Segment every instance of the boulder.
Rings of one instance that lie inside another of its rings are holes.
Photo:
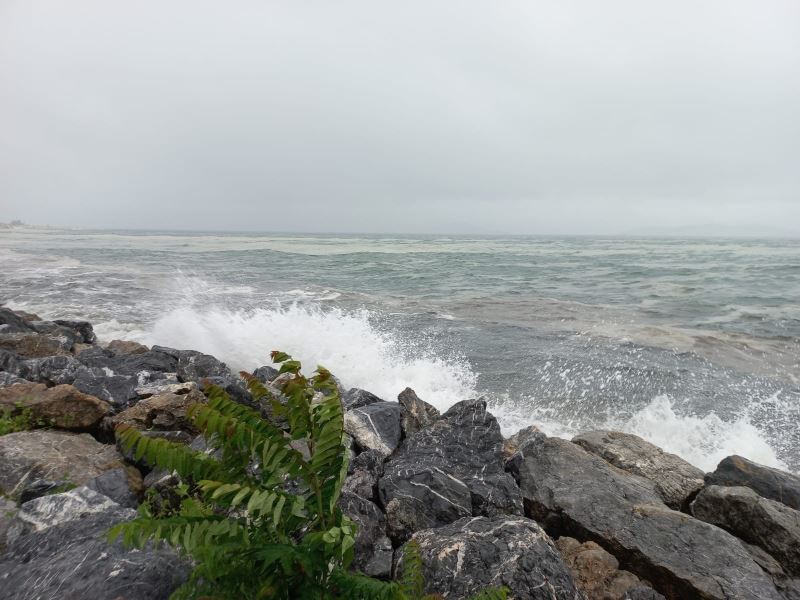
[[[0,411],[4,408],[10,411],[29,410],[37,421],[63,429],[88,429],[96,426],[110,410],[108,403],[79,391],[71,385],[58,385],[49,389],[44,384],[21,383],[0,389]]]
[[[185,394],[177,394],[167,393],[154,396],[141,400],[131,407],[108,419],[108,425],[113,428],[121,424],[125,424],[140,430],[151,430],[170,431],[179,430],[196,433],[197,431],[194,425],[187,416],[187,411],[190,407],[199,402],[205,402],[205,396],[197,390],[193,390]]]
[[[571,442],[555,438],[548,438],[540,444],[527,444],[522,451],[524,458],[516,464],[518,478],[528,515],[543,523],[550,534],[556,536],[566,535],[584,541],[594,541],[614,555],[625,569],[652,583],[656,590],[671,599],[693,598],[716,599],[776,599],[780,597],[771,580],[754,561],[740,541],[723,530],[666,507],[652,481],[623,471]]]
[[[72,356],[63,355],[29,359],[21,362],[18,367],[17,374],[30,381],[43,383],[49,386],[64,384],[72,384],[81,372],[90,373],[89,369],[82,364]]]
[[[189,381],[200,382],[208,378],[217,378],[230,379],[232,375],[230,370],[225,364],[214,357],[209,355],[194,351],[181,351],[178,358],[177,373],[178,380],[184,382]]]
[[[567,537],[562,537],[554,542],[581,592],[585,595],[587,600],[629,600],[631,591],[646,588],[637,594],[649,590],[653,599],[664,597],[640,582],[638,577],[627,571],[620,570],[618,560],[594,542],[586,542],[582,544],[573,538]]]
[[[491,518],[484,517],[464,518],[446,526],[417,532],[413,537],[419,545],[422,559],[426,592],[460,600],[488,588],[504,586],[510,590],[510,596],[518,600],[583,600],[581,595],[553,543],[538,524],[521,516],[504,515]],[[398,569],[402,571],[402,557]]]
[[[53,322],[62,327],[64,327],[76,333],[78,338],[76,341],[79,343],[88,344],[94,344],[96,341],[96,337],[93,331],[93,326],[88,321],[70,320],[64,320],[58,319]]]
[[[126,405],[138,397],[136,392],[137,378],[132,376],[120,375],[100,375],[89,370],[79,373],[72,385],[83,392],[100,398],[110,403],[117,409]]]
[[[143,372],[152,373],[173,373],[177,372],[178,359],[170,353],[159,351],[155,345],[150,351],[133,354],[122,354],[116,355],[110,350],[97,346],[83,351],[77,357],[80,362],[87,366],[92,368],[107,369],[106,375],[137,375]]]
[[[22,361],[14,352],[1,348],[0,349],[0,371],[9,373],[20,376],[20,369],[22,365]]]
[[[0,371],[0,388],[10,386],[18,383],[22,383],[26,384],[31,382],[24,379],[13,374],[4,371]]]
[[[0,349],[8,350],[21,357],[32,358],[69,354],[74,343],[74,339],[64,336],[55,336],[31,332],[29,333],[14,333],[6,334],[0,333]]]
[[[542,443],[547,436],[534,424],[518,431],[504,441],[503,450],[503,455],[506,460],[510,459],[526,445],[533,443]]]
[[[386,520],[384,513],[372,502],[349,492],[343,492],[339,500],[338,505],[344,514],[358,525],[357,534],[355,540],[353,568],[370,576],[385,579],[390,579],[391,575],[393,559],[393,550],[390,540],[385,534]]]
[[[666,504],[677,511],[687,507],[688,503],[703,486],[704,472],[674,454],[666,453],[656,446],[635,435],[614,431],[601,430],[584,433],[575,437],[572,441],[588,451],[599,456],[620,469],[646,478],[654,482],[656,490]]]
[[[106,347],[110,352],[116,356],[135,354],[142,354],[149,351],[148,347],[135,341],[121,340],[113,340],[108,343]]]
[[[151,381],[137,386],[134,390],[138,398],[142,399],[157,395],[169,393],[178,395],[185,394],[198,389],[196,382],[179,382],[176,377],[171,376],[160,380]]]
[[[380,451],[385,455],[391,454],[398,446],[401,440],[401,409],[399,404],[387,402],[377,402],[345,412],[344,425],[345,432],[352,436],[359,448],[363,450],[372,449]]]
[[[409,436],[430,425],[440,416],[440,412],[436,408],[420,399],[412,388],[407,388],[398,395],[398,402],[401,406],[402,412],[401,426],[405,436]]]
[[[97,508],[99,502],[110,503],[101,510],[84,510],[87,505],[74,504],[62,506],[63,510],[74,514],[60,516],[53,514],[48,519],[55,524],[16,538],[0,557],[0,579],[5,600],[30,600],[48,598],[100,598],[132,600],[166,600],[174,590],[186,580],[190,570],[187,562],[181,559],[172,550],[149,548],[146,552],[125,549],[119,541],[113,544],[108,542],[106,535],[112,525],[135,518],[136,512],[102,499],[90,500],[88,505]],[[59,500],[51,496],[43,500],[55,507]]]
[[[467,516],[510,514],[522,514],[522,504],[519,490],[514,480],[504,469],[502,452],[503,440],[497,420],[487,411],[485,400],[459,402],[431,425],[406,439],[398,450],[384,465],[384,473],[379,482],[379,498],[387,513],[389,535],[397,542],[405,542],[414,531],[442,526]]]
[[[750,488],[738,487],[711,486],[703,489],[691,505],[692,514],[697,518],[727,530],[746,542],[759,546],[777,560],[788,574],[800,577],[800,512],[774,500],[763,498]]]
[[[139,503],[139,497],[143,492],[145,487],[143,479],[140,473],[134,466],[127,466],[108,470],[85,483],[85,487],[110,498],[123,507],[136,508]]]
[[[261,366],[253,371],[252,375],[262,383],[267,384],[271,383],[279,374],[279,370],[271,366]]]
[[[122,467],[121,457],[114,446],[101,444],[88,434],[74,434],[65,432],[46,430],[36,430],[8,434],[0,437],[0,492],[8,496],[14,496],[20,493],[28,483],[41,479],[48,481],[59,482],[63,485],[78,486],[110,469]]]
[[[351,460],[348,467],[348,474],[343,485],[343,490],[349,492],[366,499],[373,500],[377,500],[377,490],[378,482],[384,471],[384,456],[379,450],[368,450],[361,453]]]
[[[13,522],[18,510],[17,504],[9,499],[0,496],[0,557],[1,557],[6,546],[6,539],[9,528]]]
[[[383,400],[370,392],[357,388],[351,388],[344,393],[341,398],[344,407],[346,411],[352,410],[376,403],[383,402]]]
[[[706,485],[729,486],[740,486],[749,487],[765,498],[776,500],[796,510],[800,510],[800,477],[783,471],[758,464],[739,456],[733,455],[722,460],[715,471],[706,476]]]
[[[0,333],[24,333],[32,331],[32,329],[28,324],[28,319],[23,318],[23,316],[9,309],[0,306]]]

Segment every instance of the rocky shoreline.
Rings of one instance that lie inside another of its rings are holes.
[[[731,456],[709,474],[633,435],[608,431],[585,432],[571,441],[548,437],[532,426],[505,440],[483,400],[464,400],[441,414],[408,388],[391,402],[359,389],[342,390],[346,431],[351,437],[351,464],[339,506],[359,525],[354,568],[372,576],[391,579],[403,557],[403,544],[416,539],[424,560],[427,590],[447,598],[463,598],[487,586],[505,585],[518,599],[800,599],[800,477]],[[30,418],[29,428],[0,436],[0,596],[11,599],[58,598],[165,599],[186,577],[191,565],[169,549],[132,551],[106,541],[105,532],[115,523],[131,519],[148,489],[167,497],[176,484],[173,475],[148,466],[114,445],[113,429],[123,422],[151,435],[202,447],[204,442],[185,415],[191,404],[206,401],[198,383],[209,380],[223,387],[236,401],[258,407],[238,375],[217,359],[204,353],[119,341],[99,345],[89,322],[50,320],[0,307],[0,414]],[[278,375],[276,370],[266,365],[253,374],[269,387]]]

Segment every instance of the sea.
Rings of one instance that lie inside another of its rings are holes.
[[[20,227],[0,230],[0,303],[47,318],[77,318],[91,321],[100,340],[124,339],[213,353],[235,369],[252,369],[269,363],[269,352],[278,348],[295,356],[310,370],[319,364],[328,368],[348,387],[360,387],[391,401],[407,386],[441,410],[468,398],[485,397],[506,435],[533,424],[549,435],[569,438],[583,431],[606,428],[634,433],[708,471],[724,457],[735,453],[767,465],[800,472],[800,240],[597,237],[287,234],[166,231],[99,231]]]

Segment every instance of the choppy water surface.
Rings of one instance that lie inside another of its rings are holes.
[[[344,236],[145,232],[97,232],[18,229],[0,232],[0,302],[50,318],[77,317],[92,320],[101,339],[123,338],[207,351],[242,369],[266,363],[269,350],[280,347],[309,364],[325,364],[348,385],[367,388],[390,400],[407,384],[441,409],[468,397],[486,394],[507,433],[534,422],[550,434],[566,436],[594,427],[612,427],[637,433],[709,470],[726,454],[739,453],[764,463],[800,470],[800,241],[784,240],[607,239],[523,237]]]

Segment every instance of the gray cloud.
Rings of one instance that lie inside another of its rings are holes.
[[[93,227],[254,229],[296,231],[606,233],[713,224],[721,231],[800,231],[800,5],[795,0],[676,2],[336,2],[140,2],[8,0],[0,8],[0,198],[3,216],[41,223]]]

